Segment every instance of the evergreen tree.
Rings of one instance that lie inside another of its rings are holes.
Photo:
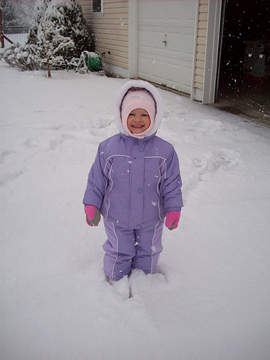
[[[63,0],[53,0],[48,7],[48,10],[45,15],[45,20],[50,26],[52,33],[54,28],[57,28],[60,35],[65,37],[69,37],[73,41],[75,45],[74,47],[68,55],[69,59],[74,56],[78,57],[83,50],[92,51],[92,44],[91,34],[84,18],[81,7],[77,0],[61,1]]]
[[[31,26],[29,30],[27,44],[36,44],[38,40],[38,30],[41,23],[44,22],[44,19],[47,8],[50,1],[51,0],[37,0],[35,5],[33,21]]]
[[[50,77],[49,64],[63,64],[69,61],[74,57],[79,57],[83,50],[93,51],[93,44],[90,31],[83,16],[81,7],[77,0],[37,0],[35,8],[34,19],[28,34],[28,39],[24,47],[18,46],[12,46],[4,55],[4,60],[12,66],[18,66],[21,70],[32,69],[37,69],[46,66],[48,70],[48,75]]]

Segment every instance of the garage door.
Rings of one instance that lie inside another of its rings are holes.
[[[139,77],[156,83],[165,85],[171,88],[191,94],[192,70],[195,26],[196,0],[139,0],[139,50],[138,73]]]

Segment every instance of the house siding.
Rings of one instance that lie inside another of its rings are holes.
[[[95,48],[102,56],[103,62],[120,68],[128,69],[129,65],[129,15],[128,0],[103,0],[103,14],[96,14],[92,13],[92,0],[79,0],[85,17],[90,26],[93,33]]]
[[[209,4],[209,0],[199,0],[199,4],[198,11],[199,11],[198,18],[198,23],[197,34],[195,62],[194,81],[194,88],[203,89],[204,80],[205,62],[206,53],[207,31],[208,16]]]

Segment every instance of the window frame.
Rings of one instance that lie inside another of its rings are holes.
[[[92,14],[95,15],[103,15],[103,0],[92,0],[92,7],[91,11],[92,9]],[[98,1],[100,1],[100,11],[95,11],[94,8],[94,3]]]

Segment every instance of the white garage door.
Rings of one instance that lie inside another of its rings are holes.
[[[191,90],[192,72],[195,24],[196,0],[139,0],[139,50],[138,73],[139,77],[144,79],[176,89],[190,94]]]

